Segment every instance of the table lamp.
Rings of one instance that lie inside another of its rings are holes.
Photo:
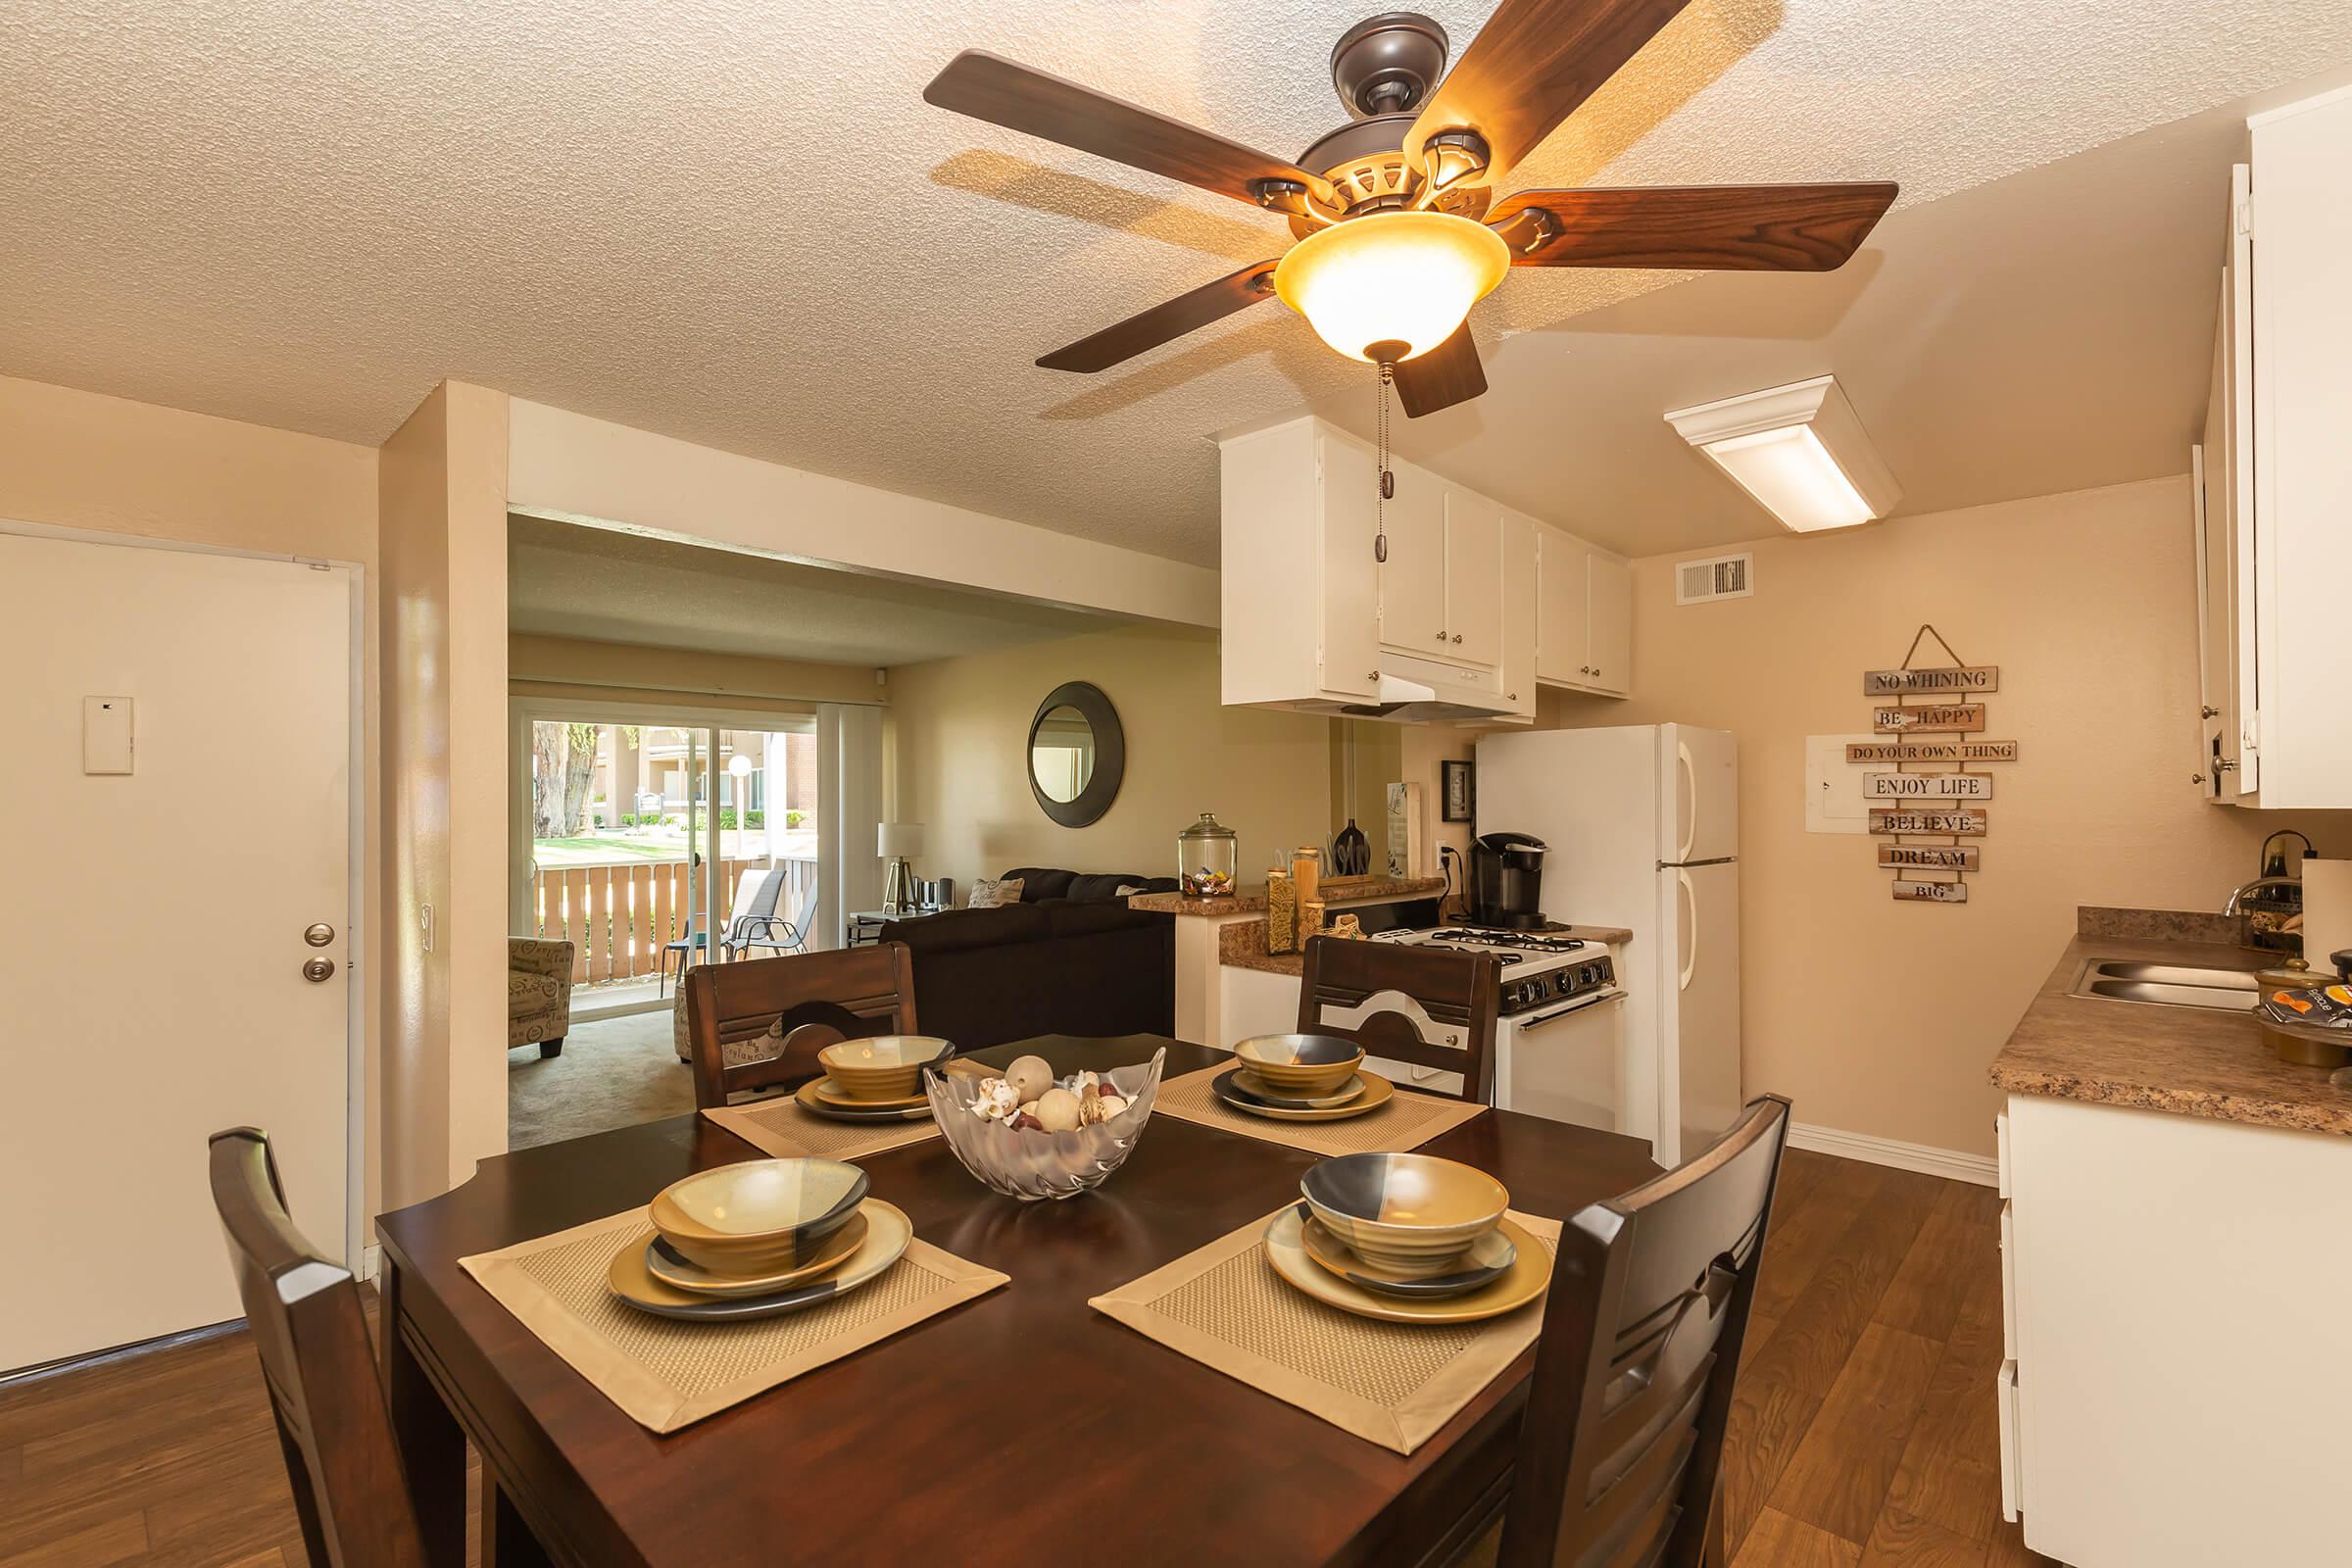
[[[882,912],[897,915],[914,912],[918,906],[909,858],[921,854],[923,825],[919,823],[883,822],[878,824],[877,853],[885,861]]]

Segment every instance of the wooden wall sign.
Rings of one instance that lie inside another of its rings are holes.
[[[1863,695],[1876,697],[1911,694],[1936,695],[1991,693],[1998,690],[1998,666],[1963,666],[1959,667],[1901,668],[1865,671]]]
[[[1888,808],[1869,810],[1868,831],[1872,834],[1930,834],[1955,836],[1982,836],[1986,833],[1988,813],[1981,810],[1958,808],[1948,810],[1901,809]]]
[[[1875,732],[1885,734],[1920,731],[1946,732],[1982,732],[1985,726],[1985,707],[1981,704],[1950,704],[1908,707],[1882,705],[1874,709],[1873,728]]]
[[[1981,850],[1977,847],[1896,844],[1878,845],[1878,864],[1883,867],[1892,867],[1974,871],[1980,869]]]
[[[1991,775],[1975,773],[1871,773],[1864,776],[1866,798],[1877,800],[1941,800],[1989,799],[1992,793]]]
[[[2018,743],[2013,741],[1966,741],[1905,742],[1847,744],[1844,757],[1849,763],[1868,763],[2010,761],[2018,760]]]
[[[1960,881],[1923,881],[1897,880],[1890,884],[1893,897],[1899,902],[1925,902],[1950,904],[1967,903],[1967,885]]]

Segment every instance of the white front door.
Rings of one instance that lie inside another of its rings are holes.
[[[0,796],[11,826],[0,867],[0,1370],[24,1367],[241,1315],[207,1182],[207,1134],[247,1124],[270,1133],[297,1226],[324,1253],[346,1258],[350,1015],[351,572],[287,563],[0,533]],[[103,738],[126,701],[133,732],[127,773]],[[333,930],[321,947],[304,940],[314,922]],[[305,977],[311,959],[334,965],[327,979]],[[84,717],[92,697],[117,703]]]

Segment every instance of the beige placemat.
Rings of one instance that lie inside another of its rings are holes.
[[[659,1317],[632,1308],[611,1296],[606,1277],[615,1250],[651,1232],[645,1209],[638,1208],[489,1253],[460,1258],[461,1266],[575,1370],[636,1421],[660,1433],[677,1430],[1007,1283],[1008,1276],[970,1263],[917,1239],[890,1269],[843,1297],[782,1316],[732,1323],[695,1323]]]
[[[927,1118],[907,1121],[849,1122],[814,1115],[803,1109],[792,1096],[781,1096],[763,1102],[703,1109],[703,1115],[776,1158],[816,1157],[848,1161],[939,1135],[935,1120]]]
[[[1215,1370],[1402,1454],[1413,1452],[1531,1345],[1541,1332],[1542,1299],[1497,1318],[1465,1325],[1400,1324],[1360,1317],[1309,1297],[1283,1279],[1268,1260],[1263,1239],[1271,1214],[1088,1303],[1149,1337]],[[1510,1219],[1555,1250],[1561,1223],[1509,1210]]]
[[[1401,1152],[1410,1150],[1485,1112],[1487,1106],[1397,1089],[1389,1102],[1374,1112],[1342,1120],[1294,1122],[1250,1115],[1230,1109],[1210,1092],[1211,1081],[1234,1065],[1230,1061],[1162,1082],[1153,1111],[1329,1156],[1374,1152]]]

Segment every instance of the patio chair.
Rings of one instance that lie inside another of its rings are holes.
[[[753,949],[769,950],[781,955],[804,951],[818,906],[818,887],[812,882],[808,888],[796,916],[789,920],[771,910],[765,914],[748,913],[737,918],[732,924],[724,946],[728,959],[740,957]],[[779,871],[773,874],[781,880],[785,873]]]
[[[772,915],[787,874],[780,868],[772,871],[745,870],[739,876],[730,914],[720,945],[730,958],[735,956],[729,943],[736,928],[753,915]],[[666,983],[671,973],[670,955],[679,955],[676,972],[681,979],[698,956],[707,958],[710,947],[704,914],[697,910],[688,916],[687,936],[664,944],[659,966],[658,996],[666,996]]]

